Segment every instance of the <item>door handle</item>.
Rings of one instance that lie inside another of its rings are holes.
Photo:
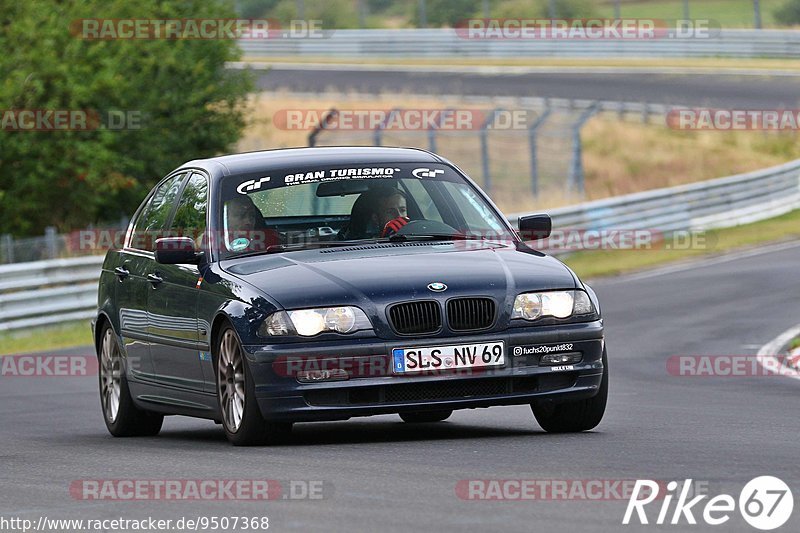
[[[159,275],[155,273],[152,273],[147,275],[147,279],[153,286],[155,289],[155,286],[163,282],[163,280]]]
[[[118,277],[119,281],[121,281],[128,277],[130,274],[129,270],[128,270],[124,267],[116,267],[114,270],[114,274]]]

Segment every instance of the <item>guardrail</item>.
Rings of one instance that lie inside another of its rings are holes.
[[[75,258],[48,260],[13,264],[0,266],[0,331],[12,330],[91,318],[95,313],[97,302],[97,285],[103,260],[101,255]]]
[[[735,226],[781,215],[800,207],[800,159],[785,164],[757,171],[690,184],[630,194],[547,211],[553,219],[553,226],[558,228],[591,229],[649,229],[667,232],[683,230],[703,230]],[[515,224],[521,213],[508,217]]]
[[[461,37],[452,29],[360,29],[362,30],[334,30],[326,38],[240,40],[240,46],[246,58],[299,56],[338,57],[415,57],[442,58],[473,57],[477,58],[562,57],[764,57],[782,58],[800,57],[800,32],[791,30],[721,30],[718,35],[703,39],[599,39],[589,40],[567,39],[538,40],[532,39],[469,39]]]
[[[682,230],[699,230],[734,226],[780,215],[800,207],[800,159],[786,164],[758,171],[692,184],[660,189],[590,202],[548,211],[556,228],[589,229],[646,229],[667,232]],[[98,277],[103,258],[99,256],[41,261],[0,266],[0,331],[24,328],[90,318],[95,313]],[[515,224],[520,214],[509,216],[509,221]]]

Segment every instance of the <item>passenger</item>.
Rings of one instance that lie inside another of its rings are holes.
[[[250,197],[246,195],[240,195],[226,202],[224,211],[225,221],[225,244],[229,251],[262,251],[272,245],[279,243],[279,236],[272,230],[268,229],[261,212]]]

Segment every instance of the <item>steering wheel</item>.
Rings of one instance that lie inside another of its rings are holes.
[[[418,234],[422,235],[433,234],[445,234],[449,235],[459,233],[457,229],[445,223],[433,220],[418,219],[409,221],[406,225],[402,226],[396,233],[396,235],[411,235]]]

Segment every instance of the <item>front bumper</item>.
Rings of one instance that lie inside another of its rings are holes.
[[[597,394],[603,374],[603,328],[601,320],[591,322],[545,326],[513,328],[497,333],[389,341],[371,338],[351,339],[334,342],[311,342],[244,347],[255,384],[256,398],[265,419],[301,421],[340,420],[352,417],[413,411],[475,408],[499,405],[528,404],[535,401],[549,399],[560,401],[588,398]],[[439,371],[428,374],[393,374],[390,354],[394,348],[454,345],[496,341],[505,342],[506,366],[489,369]],[[540,365],[541,354],[530,347],[560,346],[558,353],[580,353],[580,361],[561,368]],[[296,377],[300,370],[345,369],[349,379],[301,384]]]

